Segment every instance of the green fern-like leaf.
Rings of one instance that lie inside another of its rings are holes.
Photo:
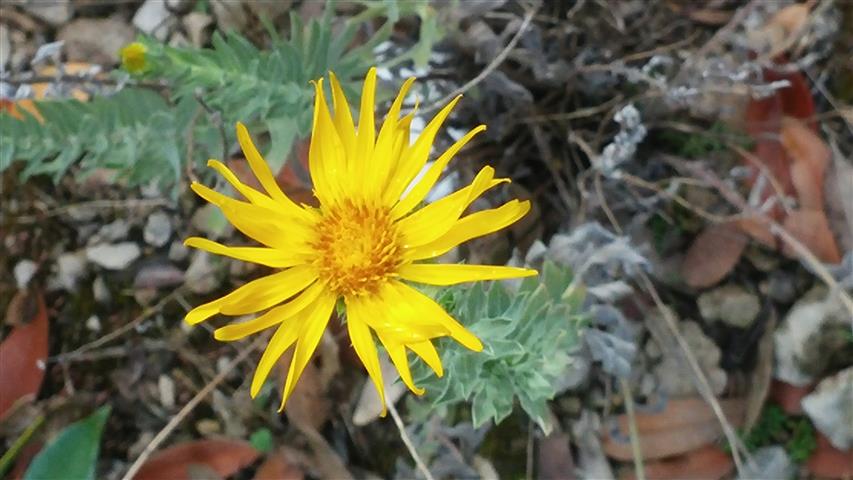
[[[313,88],[309,82],[334,70],[349,94],[374,61],[373,48],[390,35],[391,20],[358,48],[349,48],[355,35],[366,20],[383,13],[380,9],[347,21],[335,30],[329,9],[324,17],[304,25],[296,15],[291,16],[290,38],[283,39],[269,26],[272,43],[268,49],[260,49],[237,33],[214,34],[211,48],[199,49],[167,46],[150,39],[143,39],[147,49],[144,79],[169,85],[165,96],[149,90],[133,88],[85,103],[70,100],[37,102],[37,107],[46,121],[42,124],[33,118],[22,120],[0,114],[0,172],[17,160],[24,162],[23,177],[45,173],[58,181],[72,165],[79,165],[83,177],[97,168],[114,169],[132,185],[156,181],[165,187],[176,185],[187,161],[198,165],[208,159],[226,157],[235,143],[234,123],[245,122],[255,138],[270,134],[265,154],[274,170],[282,166],[296,138],[307,136],[311,127]]]
[[[7,169],[15,159],[25,159],[25,165],[21,173],[24,178],[41,174],[48,175],[57,181],[78,161],[86,172],[101,168],[118,170],[130,185],[135,185],[156,178],[170,183],[176,181],[179,175],[184,154],[177,139],[179,130],[177,120],[180,106],[171,108],[163,97],[153,91],[130,88],[122,91],[111,97],[96,98],[88,103],[71,100],[36,102],[36,107],[43,118],[43,124],[31,116],[21,120],[6,114],[0,115],[0,146],[0,171]],[[129,163],[129,158],[140,159]]]

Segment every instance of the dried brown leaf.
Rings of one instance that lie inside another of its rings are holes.
[[[791,212],[785,219],[784,228],[794,237],[806,246],[816,256],[823,262],[838,264],[841,260],[841,256],[832,232],[829,227],[827,217],[823,211],[802,209]],[[789,245],[785,244],[782,251],[791,258],[798,258],[796,251]]]
[[[187,478],[190,474],[190,468],[194,465],[202,465],[212,470],[222,477],[228,477],[254,462],[261,454],[250,444],[241,440],[218,439],[204,439],[177,444],[154,454],[141,468],[133,480],[158,480],[176,478]]]
[[[696,237],[686,254],[681,268],[682,276],[687,284],[694,288],[704,288],[714,285],[726,276],[734,267],[740,258],[747,243],[747,238],[734,223],[709,225],[700,235]]]

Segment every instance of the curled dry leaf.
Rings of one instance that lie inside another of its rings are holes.
[[[49,327],[45,303],[41,292],[20,290],[10,303],[6,315],[6,324],[17,324],[0,345],[0,398],[0,418],[4,417],[17,402],[35,398],[38,393],[45,373],[44,366],[48,351],[48,331]]]
[[[712,444],[723,434],[722,427],[711,409],[701,398],[688,398],[686,399],[670,399],[663,411],[656,413],[638,413],[635,418],[644,459],[659,459],[682,454]],[[629,418],[624,414],[617,417],[616,428],[613,432],[607,432],[604,438],[604,451],[609,457],[621,460],[631,460],[633,456],[628,427]],[[745,410],[745,399],[720,400],[721,407],[728,421],[736,427],[742,424]]]
[[[725,477],[733,468],[733,462],[729,455],[718,446],[706,446],[670,459],[648,462],[644,464],[646,478],[658,480],[717,480]],[[626,480],[633,480],[637,477],[631,473],[626,476]]]
[[[824,211],[802,209],[791,212],[786,218],[783,226],[790,234],[806,246],[820,260],[827,263],[838,264],[841,260],[841,256]],[[798,258],[798,254],[789,244],[785,243],[782,251],[791,258]]]
[[[734,223],[725,223],[707,226],[694,240],[686,254],[681,267],[682,276],[687,284],[694,288],[704,288],[714,285],[722,279],[734,268],[741,256],[747,244],[747,238]]]
[[[798,196],[799,204],[803,208],[822,210],[824,205],[824,175],[830,162],[831,154],[827,145],[817,134],[800,120],[790,117],[785,117],[782,122],[780,137],[782,143],[793,163],[791,167],[791,179]]]
[[[228,477],[254,462],[261,455],[252,445],[244,441],[224,439],[205,439],[177,444],[154,454],[140,469],[133,480],[158,480],[176,478],[190,478],[191,467],[195,465],[201,465],[215,472],[222,477]]]

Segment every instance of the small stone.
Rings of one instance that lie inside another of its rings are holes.
[[[140,256],[141,252],[137,244],[132,242],[123,242],[116,244],[102,244],[91,246],[86,248],[86,255],[89,261],[106,269],[113,270],[121,270],[126,268],[135,260]]]
[[[697,302],[702,317],[707,321],[719,320],[731,326],[739,328],[747,328],[756,320],[760,311],[760,303],[757,296],[738,286],[729,284],[708,291],[700,295]]]
[[[161,288],[179,285],[184,282],[184,272],[171,264],[153,263],[142,267],[137,273],[134,280],[134,288]]]
[[[198,294],[205,294],[210,293],[219,287],[221,280],[221,275],[211,259],[211,255],[205,251],[197,251],[192,258],[190,264],[185,273],[185,283],[191,292]]]
[[[711,339],[707,337],[696,322],[690,321],[685,321],[680,324],[684,339],[710,384],[714,394],[719,395],[724,391],[727,381],[726,372],[719,367],[721,352],[719,348]],[[662,391],[674,397],[695,395],[696,391],[693,380],[693,375],[684,361],[680,358],[665,356],[662,362],[654,368],[653,372]]]
[[[23,259],[16,264],[13,269],[13,274],[18,288],[22,289],[27,286],[37,270],[37,265],[32,261],[28,259]]]
[[[759,284],[759,290],[772,300],[781,303],[791,303],[796,299],[797,291],[797,280],[795,276],[789,273],[780,271],[774,271],[769,274],[767,279]]]
[[[84,61],[97,64],[106,65],[116,64],[119,60],[119,50],[125,45],[133,41],[135,36],[133,28],[118,17],[108,18],[78,18],[63,26],[57,34],[57,38],[65,42],[65,50],[68,61]]]
[[[196,424],[196,428],[199,433],[203,436],[207,436],[219,433],[221,431],[221,427],[219,423],[215,420],[211,419],[201,419]]]
[[[194,0],[166,0],[166,4],[168,9],[174,12],[180,13],[184,13],[188,11],[194,4]]]
[[[158,211],[151,214],[148,218],[143,231],[143,237],[148,244],[157,247],[163,247],[169,240],[172,233],[172,227],[170,217],[164,212]]]
[[[99,317],[95,315],[92,315],[86,320],[85,325],[87,329],[93,332],[100,332],[102,327]]]
[[[211,16],[202,12],[190,12],[182,18],[183,25],[189,36],[190,43],[196,47],[200,47],[204,45],[209,37],[207,28],[213,24],[213,20]]]
[[[10,54],[12,46],[11,37],[9,30],[5,24],[0,24],[0,71],[5,71],[10,59]]]
[[[779,255],[775,253],[766,251],[762,248],[754,247],[746,250],[744,255],[759,271],[766,272],[770,272],[778,269],[781,261]]]
[[[103,277],[99,275],[95,279],[93,283],[93,295],[96,301],[101,304],[109,304],[111,300],[111,294]]]
[[[65,253],[60,255],[57,260],[56,267],[56,274],[54,278],[57,287],[70,292],[75,290],[78,281],[85,273],[87,269],[87,264],[84,256],[82,252],[76,253]]]
[[[850,347],[850,343],[844,336],[850,332],[849,314],[837,296],[829,294],[825,288],[819,287],[807,293],[791,308],[780,326],[774,333],[774,348],[775,356],[774,377],[795,386],[806,386],[816,381],[824,372],[836,356],[843,356]]]
[[[169,260],[176,262],[183,262],[188,257],[189,253],[189,248],[184,245],[182,241],[173,241],[170,245],[168,256]]]
[[[175,406],[175,385],[173,380],[168,376],[162,373],[158,378],[158,386],[160,402],[163,407],[169,410],[173,409]]]
[[[154,37],[161,41],[165,40],[168,36],[170,31],[177,21],[171,12],[166,8],[166,3],[161,0],[146,0],[140,8],[136,12],[132,21],[133,25],[141,31]]]
[[[761,448],[754,452],[749,460],[738,478],[742,480],[757,479],[786,479],[793,478],[796,471],[796,467],[791,460],[784,447],[776,445]]]
[[[70,0],[52,0],[48,1],[28,1],[23,4],[24,10],[54,27],[64,24],[70,20],[72,16],[72,6]]]
[[[104,243],[112,243],[127,238],[131,226],[130,223],[123,219],[118,219],[110,223],[102,226],[94,236],[90,239],[89,244]]]
[[[814,392],[803,398],[802,405],[803,409],[817,429],[825,436],[835,448],[845,451],[853,447],[853,365],[820,382]]]

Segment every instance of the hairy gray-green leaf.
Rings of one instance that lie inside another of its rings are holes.
[[[500,422],[511,413],[516,400],[523,410],[546,431],[550,430],[547,413],[547,403],[556,393],[555,386],[571,362],[571,351],[578,345],[580,333],[587,320],[579,313],[580,293],[576,290],[569,290],[573,278],[570,271],[547,262],[538,278],[529,278],[522,282],[518,290],[510,294],[502,283],[494,283],[488,288],[479,283],[471,287],[450,287],[437,295],[437,300],[483,341],[483,352],[473,352],[448,339],[442,339],[440,349],[445,371],[444,377],[438,379],[420,363],[415,366],[417,382],[428,390],[427,399],[435,406],[471,402],[472,423],[477,427],[490,420]]]

